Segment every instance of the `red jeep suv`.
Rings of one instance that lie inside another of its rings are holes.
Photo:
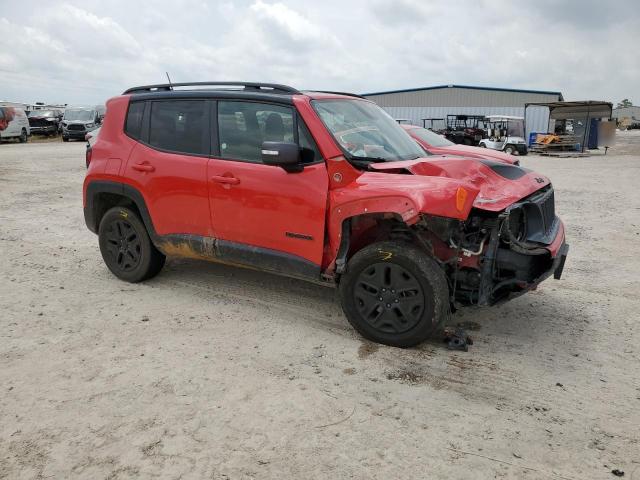
[[[108,268],[119,278],[134,283],[153,277],[162,269],[166,256],[196,258],[259,269],[339,288],[342,307],[349,322],[367,339],[403,348],[422,342],[460,306],[492,305],[531,290],[550,275],[560,278],[568,249],[563,225],[554,210],[554,190],[546,177],[516,166],[484,159],[429,157],[398,124],[375,104],[356,95],[330,92],[302,92],[283,85],[250,83],[203,82],[135,87],[110,100],[100,136],[87,153],[88,170],[84,184],[84,216],[89,229],[98,234],[100,251]]]

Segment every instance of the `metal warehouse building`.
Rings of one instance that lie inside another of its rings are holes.
[[[472,115],[503,115],[524,116],[525,103],[551,102],[564,101],[562,94],[558,92],[457,85],[438,86],[362,94],[363,96],[377,103],[396,119],[407,119],[416,125],[422,125],[422,118],[442,118],[446,119],[447,115],[467,114]],[[547,132],[550,111],[544,107],[530,107],[527,112],[527,132]]]
[[[627,118],[635,122],[640,120],[640,106],[632,106],[628,107],[624,107],[618,108],[613,109],[612,117],[621,120]]]

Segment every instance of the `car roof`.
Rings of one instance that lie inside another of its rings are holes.
[[[185,83],[161,84],[133,87],[126,90],[122,95],[132,95],[138,100],[156,99],[197,98],[210,98],[241,99],[291,104],[293,95],[304,95],[313,99],[322,99],[337,98],[352,99],[356,98],[369,101],[355,94],[342,92],[324,91],[301,91],[285,85],[250,82],[193,82]]]

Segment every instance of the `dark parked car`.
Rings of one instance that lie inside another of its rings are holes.
[[[28,117],[31,134],[57,135],[60,123],[64,113],[60,110],[46,109],[48,110],[34,110],[29,112]]]

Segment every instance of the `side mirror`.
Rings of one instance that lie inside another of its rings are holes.
[[[279,166],[289,173],[301,172],[304,168],[300,162],[301,157],[299,145],[291,143],[266,141],[262,143],[261,152],[262,162],[267,165]]]

